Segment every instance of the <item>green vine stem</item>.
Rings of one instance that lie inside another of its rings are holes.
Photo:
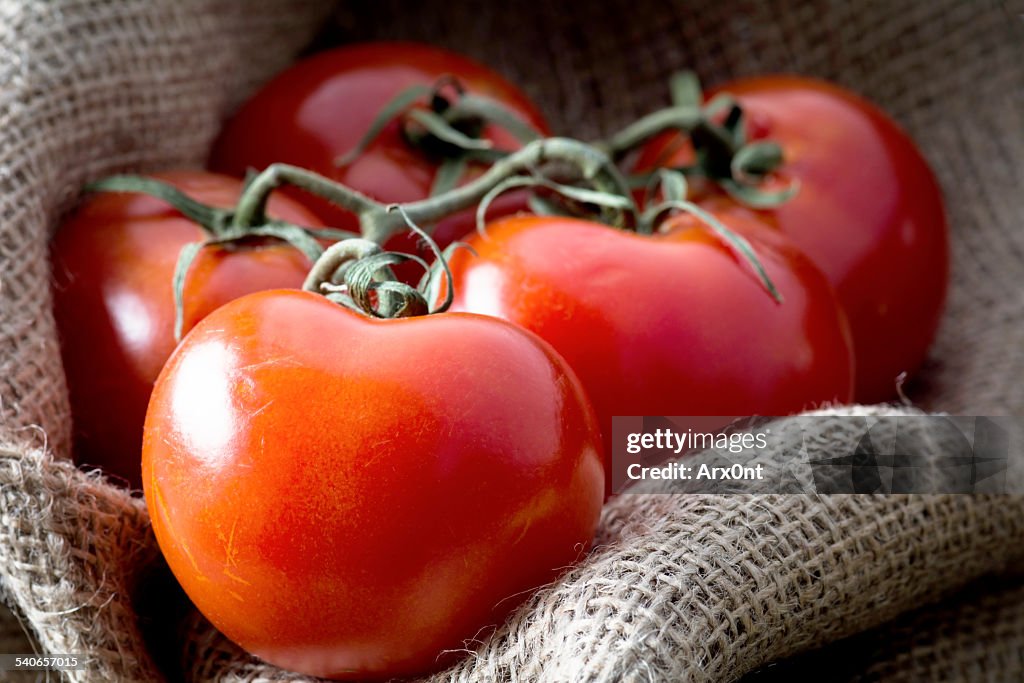
[[[699,107],[683,106],[673,106],[650,113],[603,140],[594,143],[596,147],[605,150],[613,158],[618,160],[652,138],[666,131],[677,131],[689,133],[703,121],[703,114]]]
[[[271,165],[253,179],[240,199],[234,218],[234,225],[241,229],[263,221],[266,203],[271,192],[282,185],[292,185],[325,199],[353,212],[358,216],[363,237],[380,244],[407,225],[405,217],[418,224],[429,224],[475,205],[497,186],[513,176],[530,175],[545,165],[554,164],[574,168],[578,179],[589,184],[597,191],[621,196],[625,199],[610,222],[622,228],[633,223],[637,216],[628,181],[605,153],[585,143],[568,138],[545,138],[534,141],[498,160],[476,179],[438,195],[402,205],[404,217],[386,206],[353,189],[307,170],[284,164]]]

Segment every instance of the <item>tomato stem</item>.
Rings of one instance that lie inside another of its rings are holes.
[[[529,143],[519,150],[496,162],[487,171],[471,182],[431,198],[405,204],[403,208],[411,220],[421,224],[430,224],[459,211],[475,206],[490,192],[511,177],[526,174],[533,175],[541,166],[551,163],[563,163],[575,168],[581,179],[594,185],[595,189],[624,197],[623,207],[612,221],[622,226],[627,225],[637,212],[630,195],[628,182],[606,154],[585,143],[568,138],[546,138]],[[384,212],[369,212],[362,217],[363,235],[376,241],[382,241],[404,227],[404,223],[397,215]]]
[[[370,211],[383,209],[383,205],[358,191],[336,182],[314,172],[292,165],[275,163],[256,175],[249,183],[240,198],[233,219],[234,226],[244,228],[264,221],[266,205],[273,190],[284,185],[293,186],[328,200],[359,215]]]
[[[490,192],[510,177],[536,173],[539,168],[548,164],[566,165],[575,169],[580,179],[591,184],[596,190],[623,196],[612,222],[624,226],[636,219],[636,207],[630,195],[629,183],[605,153],[585,143],[568,138],[545,138],[529,143],[519,150],[497,160],[488,170],[472,181],[432,197],[402,205],[404,214],[389,211],[388,207],[349,187],[308,170],[284,164],[273,164],[254,178],[243,193],[234,216],[234,226],[243,227],[262,220],[268,198],[273,190],[283,185],[292,185],[325,199],[358,215],[363,238],[382,244],[394,234],[408,227],[406,220],[428,225],[448,216],[476,205]]]
[[[614,159],[619,159],[652,138],[666,131],[690,131],[701,122],[703,115],[699,107],[681,106],[673,106],[653,112],[632,123],[603,141],[596,142],[595,146],[606,150]]]

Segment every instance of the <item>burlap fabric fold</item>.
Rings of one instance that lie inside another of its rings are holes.
[[[46,239],[85,181],[117,170],[141,170],[200,162],[224,114],[311,40],[328,7],[314,0],[43,1],[0,4],[0,459],[0,590],[35,640],[26,643],[10,620],[0,618],[2,643],[87,654],[88,668],[66,674],[71,680],[153,680],[163,673],[192,680],[279,681],[295,677],[250,660],[194,615],[184,620],[182,645],[146,638],[159,616],[131,599],[136,585],[159,562],[142,503],[100,478],[65,464],[69,419],[49,300]],[[733,680],[779,660],[832,643],[820,666],[834,664],[844,652],[855,665],[831,677],[855,680],[1019,680],[1024,649],[1024,601],[1016,578],[1024,569],[1024,502],[1018,497],[936,497],[678,496],[650,494],[621,497],[606,508],[594,553],[560,582],[541,591],[456,667],[433,680]],[[319,42],[385,37],[428,40],[466,52],[521,82],[563,132],[597,135],[665,101],[664,79],[679,66],[695,67],[708,82],[745,73],[786,70],[821,75],[859,90],[892,112],[920,143],[946,191],[953,234],[953,284],[948,311],[929,368],[907,392],[926,409],[977,414],[1024,414],[1024,297],[1020,283],[1024,250],[1024,64],[1017,11],[997,2],[661,2],[638,0],[579,3],[403,2],[345,2]],[[796,659],[764,670],[828,673]],[[176,656],[154,659],[168,645]]]

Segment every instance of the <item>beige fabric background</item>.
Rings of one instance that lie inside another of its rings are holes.
[[[165,634],[147,647],[143,633],[160,616],[134,607],[129,596],[156,554],[142,504],[122,492],[53,459],[65,452],[68,435],[66,398],[49,308],[45,239],[84,181],[121,169],[140,170],[199,162],[223,115],[312,38],[328,7],[312,0],[155,0],[0,2],[0,423],[6,448],[0,449],[0,590],[24,616],[42,649],[89,653],[90,669],[70,675],[74,680],[147,680],[158,676],[153,655],[183,662],[183,673],[195,680],[275,681],[293,678],[247,659],[194,616],[188,623],[182,658]],[[597,551],[559,584],[538,594],[472,656],[442,678],[461,680],[734,680],[765,664],[836,641],[826,655],[774,667],[842,680],[1020,679],[1024,634],[1024,599],[1014,578],[1024,570],[1024,501],[1017,497],[679,497],[652,495],[623,497],[606,509]],[[788,70],[825,76],[861,91],[894,114],[920,143],[946,191],[953,232],[953,284],[949,309],[926,376],[908,392],[927,409],[984,414],[1024,414],[1024,230],[1024,102],[1019,9],[994,2],[790,2],[610,0],[600,3],[350,2],[338,11],[319,43],[383,37],[424,39],[474,55],[525,86],[560,130],[594,136],[665,101],[664,78],[677,67],[694,66],[707,81],[747,73]],[[983,583],[936,607],[919,607],[953,594],[976,578]],[[0,634],[17,636],[7,619]]]

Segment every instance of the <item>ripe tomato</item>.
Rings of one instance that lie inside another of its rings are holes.
[[[779,182],[799,181],[799,194],[775,210],[755,212],[790,237],[823,271],[835,287],[850,322],[856,355],[856,397],[864,403],[893,398],[899,373],[913,373],[922,363],[939,324],[948,282],[948,232],[940,190],[929,167],[908,136],[883,112],[854,94],[825,82],[793,76],[764,76],[727,83],[709,94],[726,91],[736,96],[747,115],[749,139],[771,139],[782,145],[785,162],[777,174]],[[672,165],[687,163],[692,153],[685,148],[665,158],[678,137],[669,135],[654,139],[642,152],[637,169],[646,170],[660,162]],[[720,192],[709,192],[697,201],[729,220],[736,214],[752,214]]]
[[[292,671],[339,678],[384,678],[416,674],[442,665],[483,627],[498,623],[530,589],[550,581],[585,550],[595,530],[604,491],[601,447],[593,412],[574,374],[547,344],[514,326],[481,316],[443,314],[394,320],[370,320],[306,291],[260,292],[232,302],[207,317],[183,341],[157,381],[147,417],[143,459],[144,488],[156,536],[169,565],[194,603],[223,633],[250,652]]]
[[[431,46],[412,43],[377,42],[342,47],[316,54],[286,69],[249,100],[226,125],[212,152],[210,169],[242,177],[249,168],[262,169],[276,161],[297,165],[323,174],[384,203],[415,201],[429,196],[439,162],[411,145],[403,137],[399,123],[393,121],[355,161],[342,169],[335,161],[356,147],[382,108],[398,93],[414,85],[432,85],[445,75],[455,76],[468,91],[497,101],[545,135],[549,129],[538,110],[519,90],[496,73],[460,55]],[[315,197],[300,196],[328,225],[352,231],[359,229],[354,215]],[[463,212],[440,222],[432,236],[442,247],[473,229],[472,212]],[[516,149],[521,145],[505,130],[489,124],[482,133],[499,149]],[[525,207],[521,194],[516,202],[506,197],[494,205],[491,216],[514,212]],[[415,238],[405,235],[388,243],[388,249],[416,252]]]
[[[51,245],[54,308],[72,409],[75,459],[82,464],[96,465],[138,487],[143,423],[152,385],[175,346],[172,277],[180,249],[188,243],[205,239],[201,229],[166,203],[147,195],[131,193],[101,193],[90,195],[59,229]],[[297,250],[280,242],[203,249],[190,270],[184,294],[184,330],[223,303],[260,288],[299,287],[311,264]],[[201,171],[179,171],[154,175],[199,201],[219,207],[234,206],[242,186],[237,179]],[[269,211],[275,217],[302,225],[319,226],[316,216],[286,197],[272,197]]]
[[[750,219],[734,221],[729,226],[749,239],[784,301],[778,304],[766,291],[748,264],[742,261],[713,234],[686,215],[668,222],[669,233],[641,236],[581,220],[545,217],[512,217],[490,224],[485,233],[466,240],[476,254],[461,249],[451,257],[455,297],[452,310],[490,314],[513,322],[545,338],[577,372],[596,410],[608,453],[611,449],[611,417],[618,415],[784,415],[827,401],[849,401],[852,390],[852,361],[848,329],[831,288],[816,267],[780,235]]]

